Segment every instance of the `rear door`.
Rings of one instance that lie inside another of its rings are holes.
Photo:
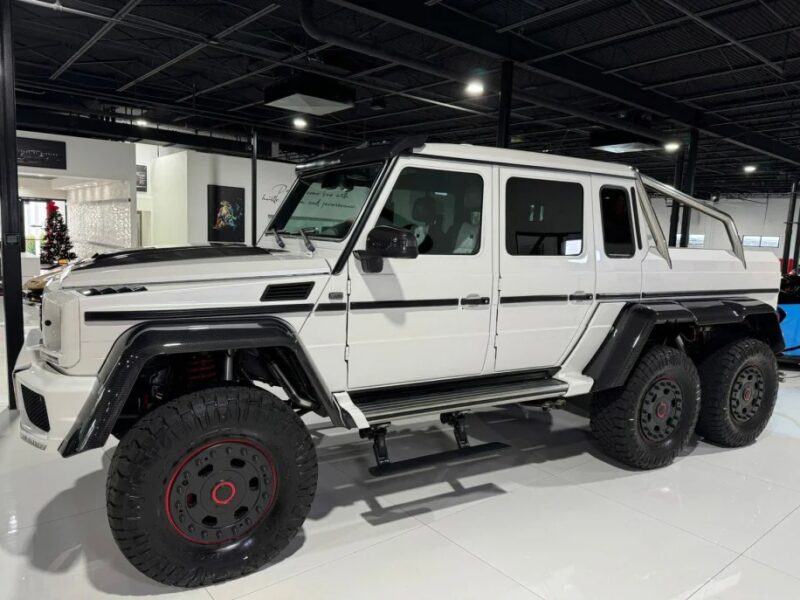
[[[595,273],[591,179],[585,174],[529,169],[501,168],[499,178],[500,218],[499,254],[500,288],[495,345],[496,345],[496,371],[516,370],[560,365],[594,303]]]

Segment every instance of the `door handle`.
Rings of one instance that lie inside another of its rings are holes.
[[[477,294],[471,294],[464,298],[461,298],[460,302],[461,306],[481,306],[490,304],[490,297],[483,297]]]
[[[589,301],[593,299],[593,294],[580,291],[576,291],[568,296],[569,301]]]

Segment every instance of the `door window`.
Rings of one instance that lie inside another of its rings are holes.
[[[508,253],[512,255],[564,256],[579,256],[583,249],[583,186],[577,183],[513,177],[508,179],[506,186],[506,248]]]
[[[473,255],[479,252],[483,202],[483,177],[474,173],[465,173],[413,167],[406,167],[401,172],[376,224],[412,230],[417,240],[420,255]]]
[[[600,192],[601,219],[604,242],[604,251],[607,256],[613,258],[632,257],[635,252],[632,221],[630,211],[630,203],[626,189],[609,186],[602,186]]]

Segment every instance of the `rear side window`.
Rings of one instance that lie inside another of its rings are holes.
[[[508,253],[512,255],[557,256],[579,256],[583,249],[583,186],[577,183],[513,177],[508,180],[506,186],[506,248]]]
[[[604,250],[606,255],[613,258],[632,257],[635,253],[633,226],[631,217],[629,197],[626,189],[608,186],[603,186],[600,191],[600,201],[602,228],[604,241]]]

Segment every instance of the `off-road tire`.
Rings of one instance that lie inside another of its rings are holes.
[[[697,421],[700,404],[700,380],[695,365],[685,353],[667,346],[656,346],[645,352],[634,368],[624,386],[598,394],[592,401],[590,415],[591,428],[601,449],[610,457],[630,466],[641,469],[651,469],[666,466],[681,452],[691,437]],[[668,387],[679,405],[670,406],[666,410],[676,410],[673,425],[662,430],[665,439],[653,440],[658,432],[645,432],[642,423],[644,406],[652,406],[653,395],[662,392],[659,386]]]
[[[717,350],[701,363],[700,370],[703,403],[697,426],[697,433],[707,441],[726,447],[738,447],[750,444],[763,432],[773,412],[777,397],[778,383],[778,368],[775,353],[763,342],[749,337],[731,343]],[[742,383],[747,383],[748,372],[761,380],[756,386],[751,387],[756,395],[749,400],[751,416],[744,421],[736,415],[743,408],[733,406],[735,388],[741,389]]]
[[[107,483],[107,513],[113,537],[123,554],[138,570],[156,581],[179,587],[203,586],[239,577],[259,569],[284,549],[299,531],[309,511],[316,490],[317,462],[314,445],[304,424],[289,406],[273,395],[254,387],[221,387],[191,393],[159,407],[138,421],[121,440],[111,461]],[[220,517],[229,529],[208,530],[187,525],[197,522],[186,510],[207,510],[198,503],[198,496],[214,510],[227,511]],[[205,459],[216,469],[203,481],[199,467]],[[208,491],[214,477],[219,478],[209,494],[188,494],[189,489]],[[250,523],[238,514],[250,510]],[[177,512],[184,497],[185,505]]]

